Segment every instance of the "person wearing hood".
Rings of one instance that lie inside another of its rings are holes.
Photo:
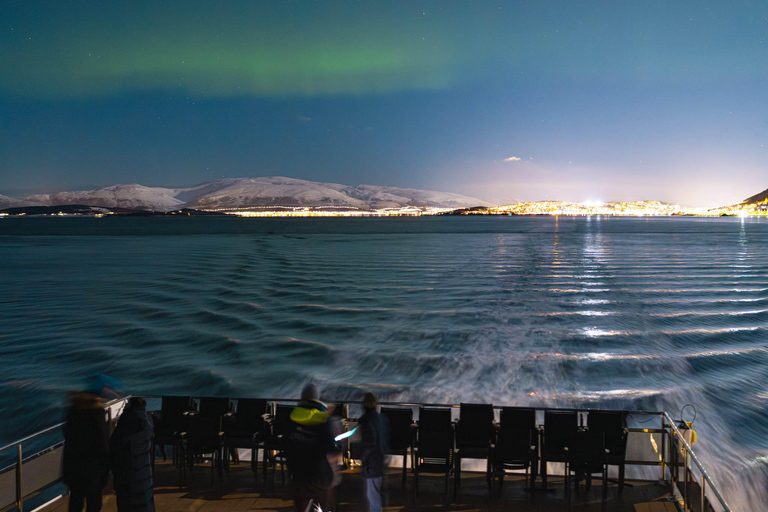
[[[365,484],[365,491],[369,512],[382,512],[382,487],[386,466],[385,456],[386,446],[386,426],[382,416],[377,412],[377,398],[374,394],[369,392],[364,395],[363,401],[364,413],[358,422],[361,433],[361,452],[362,474]]]
[[[147,414],[145,401],[138,397],[132,397],[123,411],[110,441],[110,454],[118,512],[154,512],[155,508],[153,495],[152,452],[154,433],[152,425]]]
[[[98,393],[94,391],[75,392],[70,398],[70,404],[63,432],[65,439],[62,460],[62,469],[63,481],[70,489],[69,512],[82,512],[84,504],[88,512],[100,512],[102,505],[102,494],[108,480],[109,468],[109,428],[103,402]]]
[[[326,405],[320,401],[317,387],[313,384],[309,384],[302,390],[301,401],[292,411],[290,417],[294,429],[286,441],[286,452],[288,467],[293,480],[295,511],[304,512],[310,501],[325,510],[333,505],[332,486],[334,475],[328,456],[339,452],[338,446],[334,439]]]

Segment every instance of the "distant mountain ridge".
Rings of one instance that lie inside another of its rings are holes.
[[[0,195],[0,209],[10,208],[14,207],[23,206],[29,204],[27,202],[9,197],[8,196]]]
[[[278,177],[234,178],[217,180],[186,188],[149,187],[138,184],[114,185],[93,190],[75,191],[33,195],[21,200],[0,195],[0,208],[15,207],[28,205],[43,206],[79,204],[96,206],[169,211],[182,208],[211,209],[280,206],[320,207],[327,206],[366,209],[396,208],[407,207],[464,208],[474,206],[488,206],[488,203],[479,199],[452,193],[393,187],[368,185],[350,186],[332,183],[324,183],[277,176]]]

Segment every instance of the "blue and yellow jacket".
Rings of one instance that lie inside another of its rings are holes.
[[[325,487],[329,486],[333,478],[333,471],[328,460],[328,455],[339,451],[332,433],[325,404],[319,401],[303,401],[292,410],[290,417],[295,430],[289,435],[285,442],[289,469],[295,482],[300,484],[311,483],[320,485]]]

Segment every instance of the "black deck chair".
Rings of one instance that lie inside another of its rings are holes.
[[[258,452],[259,443],[265,434],[265,415],[267,411],[267,401],[263,399],[238,399],[235,413],[226,415],[223,428],[225,434],[224,443],[227,455],[231,454],[235,462],[239,463],[237,448],[251,448],[251,467],[257,474]],[[225,459],[225,470],[229,465],[229,455]]]
[[[614,465],[618,466],[618,480],[619,492],[623,491],[624,485],[626,452],[628,433],[626,426],[626,413],[619,411],[591,411],[587,417],[587,424],[590,432],[598,432],[604,434],[605,447],[608,451],[607,460],[607,465]]]
[[[576,487],[578,490],[578,484],[582,477],[586,477],[586,488],[588,492],[591,487],[592,475],[596,473],[600,473],[602,482],[602,498],[604,502],[607,497],[607,451],[605,447],[605,437],[604,432],[588,430],[587,431],[579,432],[577,436],[577,441],[571,449],[569,471],[576,475]]]
[[[187,468],[193,471],[195,462],[202,461],[206,459],[210,460],[211,482],[214,483],[216,469],[220,474],[222,469],[221,458],[223,435],[219,428],[221,422],[220,418],[195,414],[188,416],[187,429],[180,433],[181,453],[179,468],[180,484],[183,485],[186,481]]]
[[[536,426],[536,409],[526,408],[503,407],[500,413],[500,420],[497,431],[497,438],[492,455],[493,472],[499,480],[499,489],[501,493],[506,471],[523,469],[526,473],[526,489],[528,486],[528,475],[530,470],[530,484],[532,488],[537,474],[538,450],[538,432]]]
[[[382,407],[380,413],[386,420],[386,426],[388,434],[388,443],[386,454],[391,455],[398,455],[403,457],[402,481],[405,483],[407,474],[407,469],[408,451],[411,450],[411,469],[414,470],[414,448],[415,432],[413,420],[413,410],[410,408],[392,408]]]
[[[493,406],[489,404],[473,404],[461,403],[459,420],[456,426],[456,449],[454,454],[455,472],[454,483],[456,487],[460,486],[461,474],[461,462],[463,458],[486,459],[486,477],[489,487],[491,486],[491,470],[490,457],[491,447],[495,439],[495,431]]]
[[[199,414],[204,417],[211,418],[217,418],[221,420],[227,414],[231,411],[231,402],[229,398],[215,397],[201,397],[199,400]]]
[[[416,462],[415,467],[415,486],[418,493],[419,475],[424,472],[431,473],[441,473],[445,475],[446,493],[449,489],[449,481],[453,466],[454,444],[454,432],[450,409],[435,409],[422,407],[419,411],[419,415],[415,453]]]
[[[265,481],[267,477],[267,467],[270,466],[274,469],[272,474],[274,482],[274,475],[278,462],[280,465],[282,482],[285,483],[285,468],[286,464],[285,443],[287,436],[293,432],[294,428],[294,424],[289,417],[295,406],[283,404],[276,404],[274,416],[270,417],[268,421],[267,432],[260,446],[264,451],[264,459],[263,470]]]
[[[542,435],[542,446],[541,469],[543,486],[547,489],[547,462],[561,462],[565,464],[565,489],[567,494],[569,489],[569,476],[570,450],[574,445],[578,428],[578,414],[574,411],[553,411],[547,410],[545,414],[545,420],[544,431]]]
[[[179,433],[186,429],[187,423],[187,413],[194,409],[193,400],[188,396],[162,396],[161,410],[152,412],[154,428],[153,455],[152,462],[154,466],[155,447],[160,447],[164,460],[166,459],[165,448],[166,445],[171,445],[173,450],[172,455],[174,464],[178,464],[178,453],[180,449],[179,442]]]

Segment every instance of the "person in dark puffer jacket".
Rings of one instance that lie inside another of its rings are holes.
[[[69,512],[81,512],[85,504],[88,512],[100,512],[102,505],[102,494],[108,480],[109,468],[109,429],[103,403],[98,393],[87,391],[72,394],[64,430],[64,447],[62,465],[63,481],[70,489]]]
[[[296,512],[305,512],[310,501],[326,510],[335,505],[332,486],[334,473],[327,456],[340,452],[332,432],[327,407],[320,401],[317,387],[313,384],[308,384],[302,391],[300,403],[292,411],[290,416],[294,429],[286,441],[286,451],[288,466],[294,484],[294,503]]]
[[[111,466],[114,477],[114,489],[116,493],[118,512],[154,512],[155,508],[153,495],[152,450],[154,434],[153,428],[146,411],[146,405],[143,399],[135,397],[130,399],[120,418],[110,441]]]

